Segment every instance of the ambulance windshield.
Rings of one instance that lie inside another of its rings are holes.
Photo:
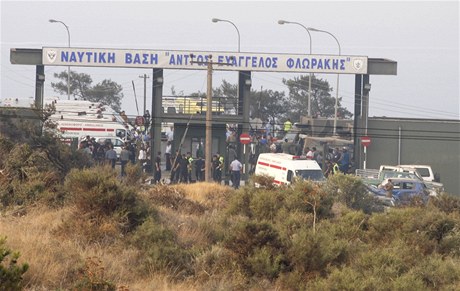
[[[325,178],[321,170],[295,170],[296,176],[303,178],[301,179],[317,181],[325,180]]]

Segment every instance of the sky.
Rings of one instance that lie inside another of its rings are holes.
[[[223,22],[213,23],[212,18],[231,20],[238,27],[242,52],[263,53],[308,54],[310,45],[307,33],[301,26],[291,24],[279,25],[278,20],[282,19],[327,31],[336,36],[340,44],[342,55],[355,55],[389,59],[397,62],[397,76],[370,76],[371,87],[369,116],[450,119],[460,119],[459,76],[459,1],[400,1],[396,2],[378,1],[290,1],[63,1],[0,1],[1,26],[0,99],[11,98],[26,98],[34,96],[35,76],[35,66],[10,65],[9,56],[11,48],[67,47],[68,42],[67,31],[61,23],[49,23],[49,18],[63,21],[70,29],[71,47],[209,51],[238,51],[238,34],[231,24]],[[129,115],[137,115],[132,82],[134,82],[139,108],[142,113],[143,99],[143,74],[152,75],[150,69],[98,68],[72,67],[76,72],[90,74],[95,84],[105,79],[110,79],[123,86],[122,108]],[[171,95],[171,88],[185,95],[198,91],[206,92],[206,71],[190,70],[165,70],[163,95]],[[292,73],[252,73],[252,89],[268,89],[287,92],[287,87],[281,82],[300,75]],[[338,45],[329,34],[312,32],[312,54],[338,54]],[[339,96],[343,98],[342,104],[350,111],[354,111],[354,75],[341,74],[339,85]],[[45,96],[58,96],[51,87],[51,82],[56,82],[52,74],[63,71],[68,67],[46,66]],[[214,71],[213,86],[218,87],[224,80],[237,84],[237,72]],[[328,80],[335,96],[337,76],[333,74],[317,74],[317,77]],[[147,84],[147,108],[151,108],[151,85]]]

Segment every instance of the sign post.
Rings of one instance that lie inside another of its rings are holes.
[[[249,144],[251,139],[250,138],[249,134],[243,133],[240,136],[240,143],[244,145],[243,148],[243,154],[245,158],[246,156],[246,150],[247,144]],[[246,174],[246,163],[244,163],[243,166],[243,173]]]
[[[367,153],[367,147],[371,144],[371,140],[370,137],[366,136],[362,136],[364,137],[361,137],[361,144],[363,145],[364,149],[364,156],[363,167],[364,171],[366,169]]]

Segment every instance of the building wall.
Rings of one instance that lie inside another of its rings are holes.
[[[439,173],[441,181],[444,185],[446,192],[460,196],[460,120],[438,120],[416,119],[407,119],[401,118],[397,119],[385,118],[369,118],[368,127],[368,135],[371,139],[371,144],[367,149],[367,168],[378,168],[383,164],[393,165],[402,164],[423,164],[430,165],[435,173]]]

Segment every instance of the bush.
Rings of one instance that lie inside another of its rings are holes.
[[[258,187],[269,190],[275,189],[276,185],[274,183],[274,178],[266,175],[252,175],[250,181],[253,183],[257,185],[258,185]]]
[[[273,221],[276,216],[280,208],[283,207],[286,194],[285,191],[283,194],[282,190],[265,190],[262,189],[253,191],[251,199],[249,203],[249,208],[251,212],[251,216],[255,219]]]
[[[330,194],[335,196],[338,201],[343,203],[352,209],[365,211],[365,213],[380,212],[382,211],[382,209],[373,196],[369,194],[365,186],[360,178],[350,175],[346,175],[338,173],[340,174],[333,175],[329,177],[325,186],[325,190]]]
[[[309,229],[301,229],[292,239],[291,245],[288,250],[288,258],[292,265],[292,268],[302,273],[313,273],[322,271],[327,265],[336,265],[346,263],[348,256],[348,249],[350,242],[337,237],[330,233],[321,231],[315,232]]]
[[[250,203],[254,192],[254,188],[247,187],[243,187],[243,188],[235,192],[234,194],[230,199],[227,207],[225,211],[227,215],[243,215],[250,218],[252,217],[252,212],[250,208]]]
[[[450,195],[446,193],[442,193],[435,197],[430,197],[430,204],[440,210],[446,213],[454,213],[452,212],[460,213],[460,198],[455,196]]]
[[[122,224],[122,228],[125,232],[130,231],[142,223],[148,214],[148,209],[144,201],[139,198],[134,188],[125,185],[117,179],[117,174],[108,167],[95,167],[82,170],[72,170],[66,178],[65,185],[65,189],[69,194],[79,213],[82,214],[88,214],[90,218],[107,217],[119,218],[118,222]]]
[[[80,279],[76,283],[74,289],[76,290],[107,291],[116,291],[116,285],[108,281],[104,277],[104,268],[102,265],[102,261],[96,257],[90,257],[85,260],[85,265],[79,270],[80,274]]]
[[[227,249],[221,247],[217,245],[213,245],[208,249],[201,252],[195,257],[194,270],[195,277],[200,281],[206,281],[210,279],[208,278],[222,277],[231,273],[235,270],[235,265],[233,264],[234,258],[233,254]]]
[[[245,221],[237,224],[230,230],[228,236],[224,239],[223,246],[232,252],[236,257],[236,262],[242,269],[244,273],[249,276],[255,275],[270,279],[274,278],[289,265],[284,254],[285,248],[282,243],[277,232],[269,223],[263,222],[257,222]]]
[[[69,204],[75,205],[75,213],[60,226],[56,232],[64,236],[73,235],[81,236],[90,243],[95,242],[113,243],[118,237],[134,230],[138,226],[143,223],[152,210],[147,205],[144,201],[139,198],[134,188],[126,185],[118,179],[116,173],[108,167],[96,167],[82,170],[75,169],[70,172],[65,181],[64,188],[69,196]]]
[[[43,201],[47,204],[54,206],[62,203],[64,194],[61,190],[61,184],[70,167],[83,167],[89,163],[76,153],[72,152],[68,146],[62,144],[55,139],[45,135],[38,137],[34,137],[27,141],[30,143],[18,143],[14,145],[4,139],[0,139],[0,153],[4,153],[5,159],[0,162],[2,172],[0,175],[0,200],[4,206],[21,205],[25,205],[34,203],[38,201]]]
[[[10,291],[18,290],[22,290],[22,277],[29,267],[27,263],[20,265],[19,266],[17,262],[20,255],[18,252],[14,253],[9,249],[5,246],[6,240],[6,237],[0,238],[0,285],[2,290],[12,290]]]
[[[331,210],[333,203],[333,196],[329,193],[325,191],[323,187],[311,181],[299,180],[294,185],[294,186],[286,191],[286,207],[291,211],[299,210],[303,212],[312,214],[316,212],[317,219],[328,218],[332,216]]]
[[[176,279],[183,278],[193,273],[192,258],[192,253],[189,251],[181,247],[177,242],[176,235],[169,229],[151,219],[148,219],[136,230],[131,239],[131,243],[139,249],[140,249],[143,255],[142,262],[142,266],[144,270],[152,270],[163,272],[172,272]]]

